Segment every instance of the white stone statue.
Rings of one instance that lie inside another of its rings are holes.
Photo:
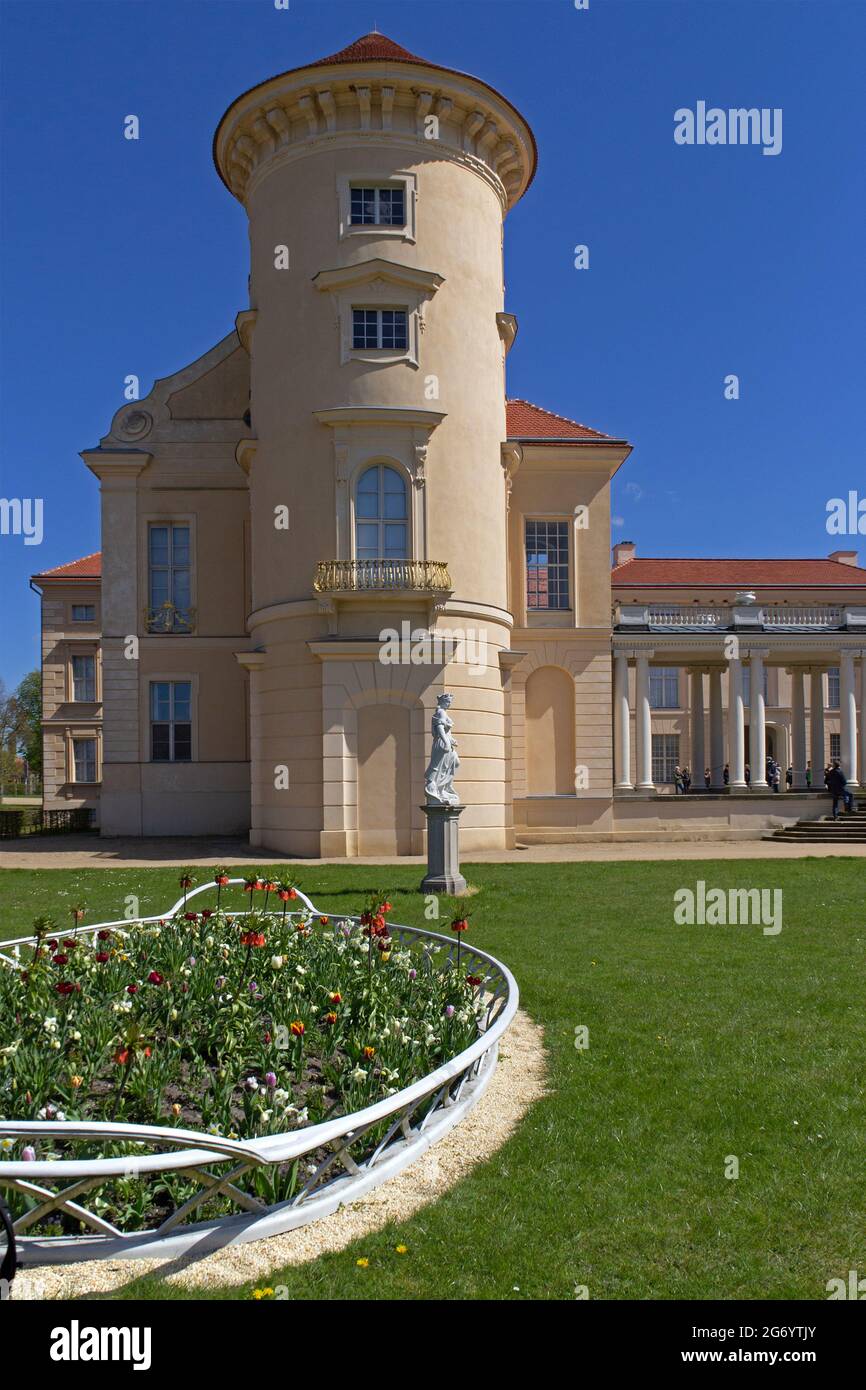
[[[437,706],[432,717],[432,745],[431,758],[425,773],[425,790],[427,802],[449,805],[460,805],[460,800],[453,786],[453,779],[460,765],[456,743],[452,737],[452,721],[448,713],[453,698],[450,693],[444,693],[437,699]]]

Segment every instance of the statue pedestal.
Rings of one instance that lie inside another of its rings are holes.
[[[465,808],[461,805],[450,805],[427,803],[421,807],[427,819],[427,846],[428,864],[427,873],[420,886],[421,893],[460,895],[467,892],[467,883],[460,871],[458,841],[459,818]]]

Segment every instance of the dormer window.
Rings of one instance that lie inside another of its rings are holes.
[[[355,226],[382,226],[403,228],[406,222],[405,209],[406,200],[404,183],[375,187],[362,187],[352,186],[350,192],[350,225]]]

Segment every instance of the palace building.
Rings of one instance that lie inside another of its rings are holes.
[[[852,551],[812,560],[644,559],[626,542],[610,556],[610,483],[631,445],[527,401],[506,397],[506,360],[518,323],[504,303],[503,218],[531,184],[537,155],[531,129],[507,99],[479,79],[426,62],[374,32],[334,55],[262,82],[232,103],[217,127],[213,152],[219,176],[250,218],[250,300],[223,341],[117,413],[106,436],[81,455],[101,484],[102,552],[33,577],[42,598],[46,807],[93,806],[103,835],[246,834],[261,849],[314,858],[424,852],[423,779],[436,696],[452,691],[463,852],[530,842],[675,834],[741,835],[815,815],[825,760],[839,755],[850,781],[866,781],[866,573]],[[764,784],[767,755],[793,770],[793,785],[779,796]],[[686,763],[701,794],[673,798],[673,768]]]

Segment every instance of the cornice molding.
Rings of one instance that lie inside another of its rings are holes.
[[[412,406],[401,407],[346,405],[311,412],[320,423],[332,427],[364,425],[391,425],[401,427],[419,427],[431,432],[446,418],[446,413],[422,409]]]
[[[432,296],[444,282],[444,277],[440,274],[381,258],[375,258],[344,267],[320,271],[313,277],[313,283],[319,291],[337,291],[364,284],[374,283],[378,280],[413,288],[428,297]]]
[[[134,480],[152,461],[153,455],[147,451],[132,449],[97,449],[81,451],[80,456],[91,471],[102,481],[113,479]]]
[[[214,139],[214,159],[222,179],[240,201],[246,202],[261,177],[292,158],[367,140],[435,152],[438,157],[450,159],[487,178],[499,196],[504,212],[519,199],[534,174],[535,152],[532,131],[514,107],[484,83],[467,75],[418,64],[368,62],[331,67],[315,66],[276,76],[237,99],[223,116]]]

